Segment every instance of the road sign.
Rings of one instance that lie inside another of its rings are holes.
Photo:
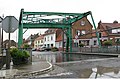
[[[7,33],[13,33],[18,27],[18,20],[13,16],[6,16],[4,20],[2,22],[2,26],[3,30]]]
[[[78,35],[76,35],[75,37],[76,41],[78,39]]]

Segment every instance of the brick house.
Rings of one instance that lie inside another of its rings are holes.
[[[93,41],[91,39],[92,35],[87,33],[93,32],[92,31],[92,29],[93,27],[87,18],[88,17],[86,17],[82,18],[81,20],[79,20],[72,25],[72,34],[74,46],[77,46],[81,43],[85,44],[87,46],[91,45],[91,41]]]
[[[98,24],[98,25],[97,29],[99,33],[99,37],[102,45],[103,45],[103,42],[107,40],[112,40],[114,46],[115,44],[116,46],[116,43],[114,43],[120,39],[120,23],[119,23],[116,21],[115,21],[112,23],[102,23],[101,20]],[[93,35],[93,39],[95,42],[96,36],[95,34],[91,34]],[[96,41],[97,41],[97,40],[96,39]]]
[[[91,24],[87,18],[88,17],[85,17],[81,19],[72,24],[72,37],[73,41],[72,39],[73,43],[73,47],[78,47],[79,43],[83,43],[87,46],[90,46],[91,44],[92,39],[91,41],[92,34],[88,34],[86,33],[91,33],[92,31],[93,26]],[[61,32],[60,31],[56,40],[56,45],[58,48],[62,48],[62,44],[63,36],[62,29]],[[66,38],[64,34],[64,45],[65,43],[64,47],[66,44],[65,45],[66,42]]]

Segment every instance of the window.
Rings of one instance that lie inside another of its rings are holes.
[[[120,33],[120,29],[117,29],[117,32]]]
[[[101,38],[102,34],[100,32],[99,34],[99,38]]]
[[[46,42],[46,38],[45,36],[45,40]]]
[[[94,45],[97,45],[97,41],[95,39],[94,41]]]
[[[40,42],[41,41],[38,41],[38,45]]]
[[[48,45],[47,43],[47,47],[50,47],[49,43]]]
[[[81,43],[80,39],[79,41],[79,45]]]
[[[113,33],[117,33],[117,29],[113,29],[112,32]]]
[[[89,40],[87,40],[87,45],[89,45]]]
[[[49,42],[49,35],[47,38]]]
[[[59,42],[59,46],[62,46],[62,42]]]
[[[53,40],[53,37],[51,35],[51,40]]]
[[[80,24],[82,26],[86,25],[85,24],[85,21],[81,21]]]
[[[43,40],[41,40],[41,43],[43,43]]]
[[[78,35],[80,35],[80,30],[76,30],[76,35],[80,36]]]
[[[85,34],[85,30],[82,30],[81,33],[83,36]]]
[[[51,47],[53,47],[53,44],[51,44]]]

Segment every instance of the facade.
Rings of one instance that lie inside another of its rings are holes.
[[[44,45],[44,37],[45,36],[41,35],[39,37],[35,39],[34,44],[34,48],[37,49],[38,49]]]
[[[56,45],[55,46],[56,36],[56,30],[58,29],[48,29],[47,32],[46,30],[44,35],[43,33],[44,37],[44,47],[49,47],[47,48],[51,47],[55,47]]]
[[[87,46],[93,45],[92,44],[92,34],[88,34],[92,32],[93,25],[92,27],[91,23],[88,21],[87,17],[82,18],[81,20],[79,20],[72,24],[72,37],[73,41],[72,39],[73,45],[73,47],[78,47],[79,44],[82,43],[86,45]],[[62,29],[58,36],[56,40],[56,47],[60,48],[60,50],[63,46],[63,43],[65,47],[66,44],[66,37],[64,34],[64,44],[62,40],[63,40],[63,34]]]
[[[73,43],[74,45],[72,46],[78,47],[79,44],[82,43],[87,46],[90,46],[92,41],[92,39],[91,41],[92,35],[88,33],[91,33],[92,31],[93,26],[91,24],[87,18],[88,17],[86,17],[82,18],[81,20],[79,20],[72,25],[73,30],[72,28]]]

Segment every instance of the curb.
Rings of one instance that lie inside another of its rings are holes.
[[[43,74],[52,70],[53,70],[53,65],[49,62],[47,60],[47,62],[50,66],[47,68],[40,70],[27,73],[20,74],[18,75],[14,75],[13,77],[14,79],[17,78],[17,79],[22,78],[26,78],[34,76]]]

